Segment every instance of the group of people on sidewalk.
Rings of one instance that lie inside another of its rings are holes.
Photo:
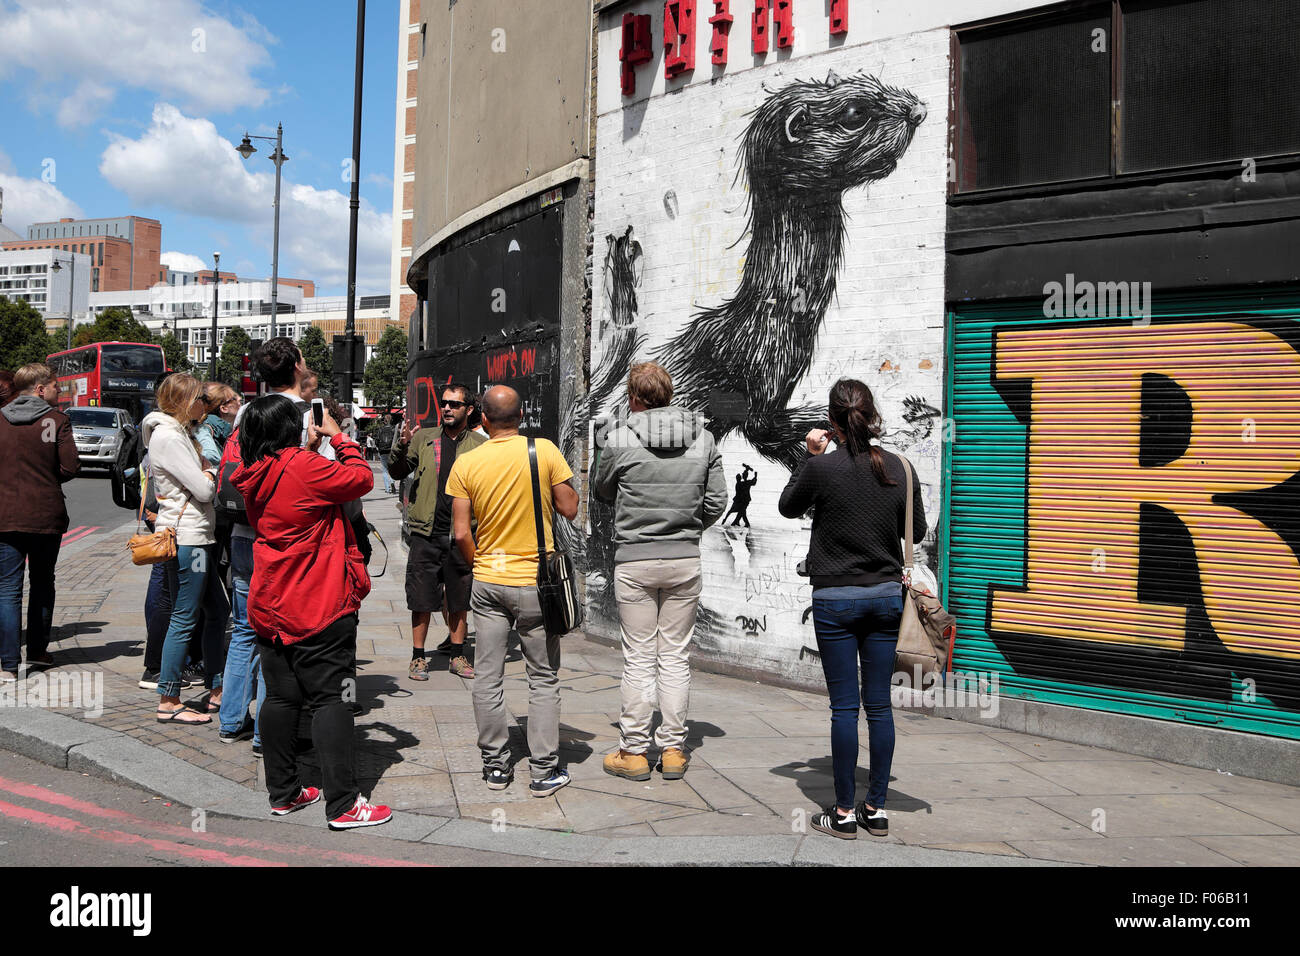
[[[370,804],[358,790],[353,749],[357,625],[369,587],[359,501],[375,484],[365,453],[332,416],[307,404],[315,381],[290,339],[265,342],[254,359],[270,393],[243,407],[234,391],[178,373],[165,376],[156,388],[157,409],[143,421],[145,502],[154,529],[175,529],[176,557],[153,569],[147,601],[146,685],[158,688],[157,721],[206,725],[218,714],[222,741],[253,739],[254,752],[264,758],[272,814],[286,814],[321,801],[322,790],[301,783],[299,724],[306,717],[321,767],[327,822],[334,829],[374,826],[392,818],[390,808]],[[569,464],[553,442],[521,436],[522,399],[511,387],[493,386],[477,400],[468,387],[453,383],[442,388],[437,427],[403,421],[384,464],[395,481],[409,477],[407,593],[412,626],[411,680],[428,680],[427,634],[434,612],[445,618],[450,672],[471,681],[485,786],[502,791],[514,781],[503,680],[510,633],[518,633],[529,689],[527,732],[531,795],[549,797],[571,782],[559,750],[561,634],[548,631],[539,593],[539,519],[545,552],[554,551],[553,516],[574,520],[580,503]],[[624,652],[619,747],[602,760],[605,773],[644,782],[656,767],[669,781],[686,775],[691,646],[702,585],[700,536],[727,512],[727,486],[720,454],[701,414],[672,404],[672,379],[664,367],[645,361],[629,371],[626,415],[599,424],[590,492],[614,507],[614,583]],[[909,463],[880,449],[881,418],[866,384],[845,378],[829,393],[829,428],[805,435],[808,456],[792,473],[777,506],[784,517],[814,516],[807,569],[813,589],[813,620],[830,695],[835,803],[812,818],[813,828],[843,838],[889,832],[884,807],[895,741],[889,686],[903,605],[901,544]],[[17,679],[23,564],[33,576],[27,631],[29,663],[45,661],[53,596],[53,564],[67,519],[59,484],[77,475],[77,456],[67,418],[52,407],[58,389],[48,367],[20,368],[11,386],[18,396],[0,411],[0,455],[17,480],[0,484],[0,659],[6,679]],[[866,799],[855,803],[859,702],[869,721],[870,777]],[[206,714],[181,702],[199,657],[207,685]],[[927,531],[918,483],[912,472],[915,541]],[[222,550],[229,551],[232,600],[228,601],[217,570]],[[474,611],[475,661],[467,653],[468,611]],[[219,524],[213,502],[220,499],[230,520]]]

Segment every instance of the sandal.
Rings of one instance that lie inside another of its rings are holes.
[[[214,702],[210,700],[207,703],[207,712],[210,714],[219,713],[221,706],[220,701]]]
[[[177,722],[188,725],[211,724],[213,719],[205,715],[194,714],[200,719],[188,719],[184,720],[178,719],[179,715],[187,713],[193,714],[195,713],[184,706],[175,710],[156,710],[157,723],[168,723]]]

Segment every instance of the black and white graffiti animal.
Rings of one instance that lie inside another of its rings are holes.
[[[744,133],[738,175],[745,174],[749,189],[748,244],[739,288],[730,300],[697,313],[681,333],[657,350],[656,357],[672,374],[678,402],[706,413],[717,440],[736,429],[764,456],[793,469],[803,457],[803,435],[824,422],[825,411],[815,406],[788,407],[792,393],[810,367],[820,325],[834,293],[844,245],[845,222],[842,198],[845,191],[884,179],[892,173],[926,114],[926,106],[907,90],[889,87],[867,73],[841,78],[832,72],[825,81],[799,81],[772,93],[755,112]]]

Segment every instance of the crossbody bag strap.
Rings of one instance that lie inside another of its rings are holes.
[[[149,474],[147,470],[145,474],[143,487],[141,491],[140,503],[138,512],[137,529],[136,534],[139,535],[143,521],[144,504],[147,497],[149,478]]]
[[[542,503],[541,499],[537,455],[534,438],[528,437],[527,442],[531,476],[532,491],[539,565],[539,575],[545,579],[547,571],[545,537],[542,522]]]
[[[898,457],[903,466],[906,478],[905,532],[904,539],[905,568],[912,568],[913,562],[913,480],[911,467],[907,459],[900,455]]]

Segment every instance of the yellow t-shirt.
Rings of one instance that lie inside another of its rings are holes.
[[[446,493],[453,498],[469,498],[477,524],[476,556],[473,571],[475,578],[490,583],[514,586],[536,585],[538,568],[537,543],[530,471],[526,436],[513,435],[508,437],[491,439],[468,454],[457,457],[447,480]],[[553,505],[551,487],[572,478],[573,473],[557,447],[549,439],[535,439],[543,517],[542,521],[548,551],[554,546],[552,532]]]

